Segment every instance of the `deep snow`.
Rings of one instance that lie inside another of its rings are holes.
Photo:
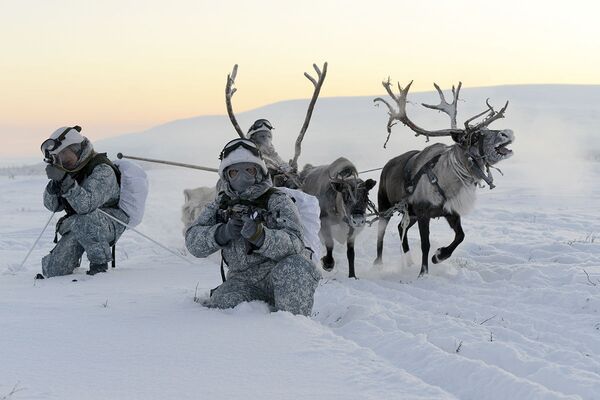
[[[476,210],[462,220],[467,239],[446,262],[430,266],[430,275],[418,280],[420,252],[417,229],[409,231],[410,253],[402,258],[394,219],[387,229],[383,267],[371,267],[375,254],[376,227],[366,228],[357,241],[357,280],[348,279],[344,247],[336,246],[336,269],[331,273],[324,272],[311,318],[269,312],[267,305],[258,302],[242,305],[232,310],[208,310],[193,301],[195,296],[203,297],[219,283],[218,255],[202,261],[187,255],[184,249],[180,212],[184,188],[214,184],[214,174],[173,168],[148,171],[151,184],[145,219],[138,229],[184,255],[189,262],[179,259],[130,231],[125,233],[118,245],[116,269],[95,277],[86,277],[87,261],[74,275],[34,282],[33,277],[40,269],[40,259],[52,246],[53,231],[49,228],[23,269],[17,268],[50,215],[40,203],[45,177],[0,178],[0,400],[15,387],[18,391],[9,399],[310,399],[446,399],[599,399],[600,395],[600,163],[580,161],[586,142],[594,117],[589,117],[585,130],[573,132],[573,140],[565,140],[564,121],[551,130],[551,119],[520,126],[510,119],[510,107],[506,119],[494,125],[516,129],[515,157],[500,164],[505,176],[496,175],[496,190],[479,189]],[[332,159],[362,145],[359,169],[379,166],[384,160],[416,146],[411,134],[396,126],[387,152],[380,149],[386,134],[382,125],[377,134],[361,138],[347,148],[333,144],[345,141],[346,132],[336,130],[325,148],[311,147],[316,160]],[[453,234],[444,221],[432,221],[432,251],[450,242]],[[539,103],[537,96],[527,101],[553,112],[551,104]],[[516,108],[515,113],[525,116],[533,107]],[[579,108],[559,109],[575,118]],[[306,141],[324,139],[310,131]],[[380,124],[385,125],[385,111],[379,110]],[[159,148],[148,135],[148,148]],[[377,171],[366,175],[378,180]]]
[[[117,268],[104,275],[87,277],[84,266],[76,275],[33,282],[42,255],[51,248],[52,233],[50,228],[22,271],[17,267],[49,215],[40,205],[39,196],[46,179],[34,177],[1,180],[0,191],[3,195],[0,235],[0,394],[8,393],[17,382],[21,390],[11,399],[151,398],[342,398],[346,399],[417,398],[505,399],[598,398],[600,379],[600,260],[598,213],[599,188],[600,166],[591,163],[581,183],[591,189],[584,194],[568,193],[543,196],[530,189],[518,165],[507,168],[495,191],[481,190],[477,210],[464,220],[467,238],[448,262],[430,266],[430,277],[416,279],[419,267],[400,258],[398,237],[389,226],[382,269],[371,268],[375,245],[375,227],[365,230],[358,242],[357,280],[348,280],[343,248],[336,248],[336,271],[326,274],[318,290],[312,319],[270,312],[265,305],[257,302],[226,311],[207,310],[193,301],[197,286],[200,297],[219,283],[218,259],[182,261],[129,231],[119,243]],[[182,190],[199,178],[197,171],[150,170],[151,190],[145,222],[138,229],[184,254],[179,217]],[[432,223],[432,248],[447,243],[452,236],[444,221]],[[410,231],[411,259],[419,260],[418,235]],[[589,284],[584,269],[596,285]]]

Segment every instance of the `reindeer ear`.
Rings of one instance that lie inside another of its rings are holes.
[[[376,181],[372,179],[368,179],[365,183],[365,184],[367,191],[371,190],[376,184],[377,183]]]
[[[189,189],[185,189],[184,192],[184,197],[186,204],[190,199],[190,195],[191,191]]]

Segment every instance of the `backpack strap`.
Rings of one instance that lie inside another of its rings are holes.
[[[442,154],[438,154],[426,163],[418,170],[414,176],[410,176],[411,171],[407,167],[406,171],[407,175],[405,178],[405,183],[407,192],[411,194],[413,193],[420,179],[423,175],[427,175],[429,182],[435,187],[442,198],[445,202],[447,199],[445,193],[439,184],[437,177],[433,171],[433,169],[437,163],[440,158]]]

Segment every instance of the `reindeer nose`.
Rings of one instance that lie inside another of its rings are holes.
[[[364,215],[356,214],[355,214],[351,216],[351,222],[353,226],[360,226],[364,225],[366,220]]]

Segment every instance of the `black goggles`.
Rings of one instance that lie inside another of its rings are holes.
[[[219,156],[219,160],[222,160],[228,156],[232,152],[236,149],[240,147],[244,148],[251,152],[254,155],[260,158],[262,158],[261,152],[255,144],[251,141],[247,139],[238,138],[231,141],[226,144]]]
[[[78,126],[74,126],[65,129],[56,139],[48,139],[43,142],[41,146],[41,150],[47,160],[51,160],[52,158],[50,152],[55,150],[60,147],[67,134],[71,129],[75,129],[77,132],[81,132],[82,127]]]
[[[256,120],[251,127],[250,126],[249,132],[258,130],[259,129],[263,127],[265,127],[270,130],[274,129],[272,125],[268,120],[264,119],[258,119],[260,120]]]

